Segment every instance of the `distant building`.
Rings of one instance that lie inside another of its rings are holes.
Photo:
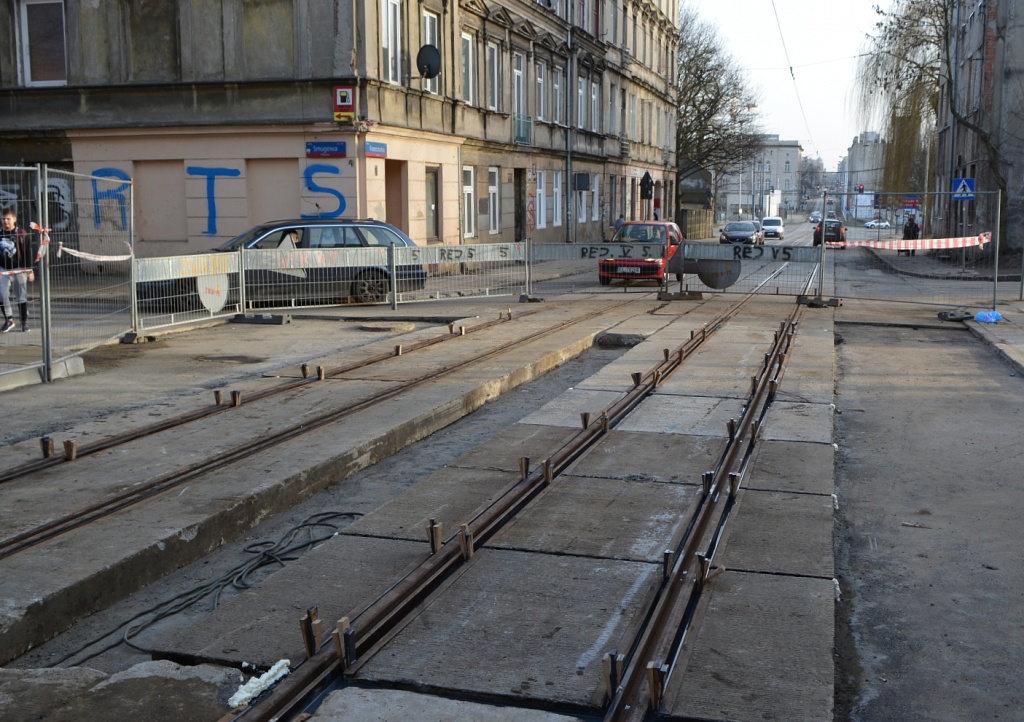
[[[847,214],[854,218],[865,220],[871,219],[876,211],[873,204],[874,198],[881,190],[884,162],[885,143],[878,132],[863,132],[853,140],[848,152],[843,180],[843,191],[846,195],[845,206],[848,210]],[[864,193],[858,193],[858,189],[863,184]]]
[[[419,243],[601,241],[621,213],[627,218],[672,217],[675,211],[675,65],[677,0],[538,0],[485,3],[480,0],[352,0],[340,3],[287,0],[138,3],[79,0],[11,0],[0,5],[0,164],[56,164],[75,171],[125,180],[119,193],[134,193],[136,252],[143,257],[204,250],[265,220],[295,217],[373,217],[398,225]],[[649,173],[653,197],[641,199],[640,182]]]
[[[719,221],[756,218],[779,215],[784,216],[800,207],[802,195],[800,188],[800,163],[802,148],[799,141],[780,140],[778,135],[764,135],[764,150],[742,168],[738,168],[726,175],[718,185],[718,199],[717,212]]]

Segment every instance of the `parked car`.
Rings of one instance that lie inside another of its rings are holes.
[[[728,223],[724,228],[720,230],[720,243],[733,243],[756,244],[760,242],[758,227],[752,221],[738,221]]]
[[[663,280],[669,259],[677,252],[684,240],[681,230],[674,222],[664,221],[627,221],[622,224],[611,240],[610,244],[629,244],[630,248],[636,248],[636,253],[628,256],[615,256],[598,259],[598,274],[600,285],[609,285],[613,279],[644,280]],[[662,255],[654,255],[655,248]]]
[[[875,229],[886,229],[891,228],[891,225],[887,220],[873,219],[866,222],[864,228]]]
[[[813,234],[813,245],[820,245],[822,241],[822,224],[824,224],[824,239],[827,246],[837,245],[841,248],[845,248],[846,240],[846,229],[840,221],[826,219],[815,227]]]
[[[415,247],[416,243],[397,227],[381,221],[346,219],[293,219],[263,223],[207,252],[213,254],[254,250],[303,250],[320,252],[309,266],[282,268],[252,268],[245,271],[245,302],[265,303],[301,301],[332,302],[351,298],[360,303],[379,302],[387,299],[391,282],[386,252],[375,254],[372,265],[343,265],[341,259],[334,260],[327,251],[377,247],[385,248],[393,244],[398,248]],[[144,307],[157,307],[163,310],[181,310],[200,307],[197,277],[183,277],[170,279],[138,282],[136,290],[138,299]],[[423,289],[426,281],[426,269],[420,264],[403,264],[396,267],[396,289],[400,292]],[[230,302],[237,302],[239,287],[237,273],[232,273],[228,279],[227,297]]]
[[[780,240],[784,240],[785,223],[781,217],[766,217],[761,220],[761,225],[763,229],[763,237],[766,238],[772,237]]]

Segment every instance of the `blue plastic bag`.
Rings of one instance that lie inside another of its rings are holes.
[[[975,319],[977,322],[984,323],[995,323],[1002,320],[1002,316],[996,309],[991,311],[981,311],[976,314]]]

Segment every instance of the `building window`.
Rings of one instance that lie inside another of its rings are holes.
[[[21,19],[22,57],[25,84],[33,86],[46,86],[65,85],[67,81],[64,10],[62,1],[40,0],[23,0],[21,7]]]
[[[498,110],[499,96],[499,82],[500,77],[499,68],[499,60],[498,47],[496,43],[488,42],[486,50],[487,74],[487,107],[491,110]]]
[[[488,200],[489,222],[489,233],[493,235],[500,232],[500,172],[498,167],[490,167],[488,170]]]
[[[423,26],[424,44],[440,49],[439,34],[439,16],[431,12],[424,12],[423,17]],[[434,78],[425,80],[423,86],[425,91],[434,94],[438,94],[439,90],[439,78],[435,76]]]
[[[582,77],[577,77],[577,127],[584,130],[586,126],[586,112],[587,108],[586,101],[586,80]]]
[[[585,222],[587,219],[586,207],[587,209],[587,191],[583,190],[576,190],[577,198],[577,221],[581,223]]]
[[[391,83],[400,83],[401,77],[401,11],[400,0],[383,0],[383,29],[382,38],[384,66],[384,79]]]
[[[612,84],[610,90],[609,116],[608,121],[609,134],[613,136],[617,134],[618,130],[617,117],[618,88],[616,84]]]
[[[475,190],[475,169],[471,166],[463,166],[463,223],[464,233],[466,237],[476,237],[476,213]]]
[[[636,123],[637,119],[636,114],[636,101],[637,99],[635,94],[631,94],[629,99],[630,103],[629,112],[629,120],[630,124],[629,135],[629,139],[634,141],[637,139],[636,130]]]
[[[462,100],[470,105],[475,105],[475,58],[473,38],[470,34],[462,33]]]
[[[562,81],[563,71],[560,67],[553,68],[553,79],[552,84],[554,111],[554,122],[557,124],[563,124],[564,112]]]
[[[594,132],[599,132],[599,121],[600,117],[599,104],[599,86],[597,82],[591,82],[591,112],[590,119],[591,125],[590,129]]]
[[[524,74],[525,60],[525,56],[519,53],[513,53],[513,113],[523,115],[527,114],[525,94],[525,79]]]
[[[788,174],[789,173],[791,172],[790,163],[790,161],[786,160],[784,168],[784,172]]]
[[[553,194],[553,226],[557,227],[562,225],[562,181],[563,171],[554,171]]]
[[[592,210],[592,221],[600,221],[600,204],[599,181],[600,177],[599,174],[594,174],[592,178],[592,197],[593,201]]]
[[[547,209],[546,186],[546,171],[540,169],[537,176],[536,188],[537,228],[542,229],[546,228],[547,224]]]
[[[538,61],[536,65],[536,88],[537,94],[536,103],[538,120],[545,120],[547,115],[546,90],[546,63]]]

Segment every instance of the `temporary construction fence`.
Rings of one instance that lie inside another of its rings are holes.
[[[355,248],[274,248],[157,258],[135,258],[132,249],[132,185],[127,179],[80,175],[50,168],[0,168],[0,208],[15,208],[22,227],[35,224],[37,281],[29,286],[29,331],[0,334],[0,375],[31,368],[50,381],[60,363],[111,340],[173,326],[267,310],[293,310],[362,303],[390,305],[475,297],[533,297],[535,293],[610,293],[684,290],[708,293],[751,293],[911,302],[979,309],[995,308],[1001,300],[1024,297],[1018,268],[1003,276],[999,268],[998,237],[987,231],[972,235],[933,237],[926,222],[923,237],[904,240],[901,223],[908,215],[879,210],[877,218],[845,217],[845,238],[827,239],[825,246],[685,243],[675,249],[658,244],[533,244],[529,242],[403,247],[384,245]],[[625,281],[606,286],[598,284],[598,260],[635,257],[666,258],[668,270],[664,284]]]
[[[28,331],[23,333],[19,322],[13,331],[0,336],[0,373],[38,373],[43,381],[51,381],[60,363],[127,333],[132,329],[131,284],[132,193],[130,180],[74,173],[44,166],[31,167],[0,167],[0,209],[16,211],[20,229],[31,230],[32,264],[36,280],[28,286]]]

